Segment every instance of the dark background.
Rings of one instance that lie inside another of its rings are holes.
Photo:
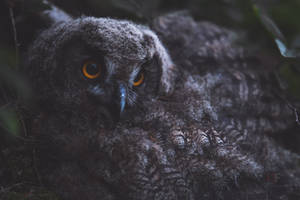
[[[209,21],[236,31],[239,45],[243,46],[247,51],[260,57],[269,66],[273,66],[272,70],[282,80],[288,96],[299,101],[300,97],[300,68],[299,64],[300,50],[300,0],[263,0],[257,1],[243,0],[113,0],[51,0],[54,4],[75,17],[83,15],[101,17],[110,17],[130,20],[151,26],[151,20],[157,16],[173,11],[184,10],[188,11],[199,21]],[[29,130],[26,126],[26,117],[22,113],[24,105],[28,110],[33,103],[30,99],[34,93],[31,89],[26,79],[22,75],[22,57],[28,46],[41,29],[46,27],[44,22],[39,18],[39,13],[48,8],[41,0],[0,0],[0,198],[13,199],[58,199],[55,195],[45,189],[39,181],[39,174],[35,167],[35,156],[34,141],[28,134]],[[281,46],[276,45],[275,40],[281,41]]]

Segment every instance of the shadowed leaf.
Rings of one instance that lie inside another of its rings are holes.
[[[0,109],[0,122],[1,128],[2,128],[9,133],[14,134],[12,135],[18,136],[20,132],[20,126],[19,122],[18,117],[15,111],[12,110],[7,108],[4,108]]]
[[[257,17],[258,17],[265,28],[272,36],[282,56],[288,58],[293,58],[300,57],[300,51],[296,49],[288,48],[286,42],[287,44],[286,39],[278,27],[275,23],[267,14],[263,9],[254,4],[253,7],[253,9]]]

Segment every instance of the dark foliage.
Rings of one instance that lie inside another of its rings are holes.
[[[258,65],[263,68],[255,68],[255,73],[262,74],[271,74],[268,78],[275,85],[269,88],[276,95],[264,101],[275,106],[279,104],[290,112],[284,123],[284,132],[281,131],[281,121],[285,115],[273,121],[272,131],[277,133],[270,136],[274,142],[265,138],[253,137],[261,141],[256,143],[252,140],[247,143],[239,144],[242,151],[256,152],[251,147],[254,143],[265,154],[263,145],[270,145],[273,150],[279,154],[278,158],[287,159],[284,154],[286,149],[298,155],[300,151],[299,143],[300,139],[299,129],[295,128],[299,122],[300,75],[299,58],[299,40],[300,26],[298,22],[300,5],[296,0],[282,0],[262,1],[258,3],[254,1],[224,0],[157,0],[153,1],[89,0],[85,1],[77,0],[50,0],[56,5],[76,17],[83,15],[101,17],[110,17],[131,20],[148,25],[157,31],[163,41],[169,49],[177,64],[184,66],[191,71],[196,70],[194,73],[207,74],[206,70],[193,68],[193,65],[203,64],[216,65],[214,58],[207,60],[196,56],[196,47],[191,48],[182,41],[187,42],[191,39],[194,44],[207,38],[198,39],[193,42],[192,38],[205,33],[191,33],[187,24],[179,21],[173,26],[169,26],[166,31],[157,20],[153,24],[153,19],[168,12],[186,9],[199,21],[209,21],[234,31],[238,36],[235,42],[243,47],[249,56],[246,60],[250,66]],[[58,199],[53,189],[44,185],[43,178],[48,169],[44,167],[45,171],[40,170],[40,162],[49,157],[41,158],[37,148],[41,145],[32,134],[32,130],[29,122],[33,119],[36,107],[32,97],[36,94],[29,85],[21,65],[23,54],[39,33],[50,24],[39,15],[43,11],[49,9],[49,5],[44,4],[42,0],[6,0],[0,2],[0,199]],[[197,171],[191,176],[208,178],[201,182],[195,183],[194,188],[209,181],[221,186],[207,195],[214,198],[231,198],[234,194],[236,199],[246,197],[257,199],[273,199],[280,198],[283,193],[288,194],[283,198],[296,199],[300,198],[299,190],[292,188],[299,184],[298,179],[286,178],[292,175],[299,176],[297,163],[289,162],[287,167],[279,164],[277,169],[272,170],[270,166],[266,166],[265,173],[261,174],[260,179],[253,178],[242,169],[238,170],[242,180],[239,185],[230,177],[213,181],[217,174],[210,174],[209,170]],[[62,164],[66,172],[66,177],[73,173],[81,174],[81,169]],[[225,180],[242,192],[233,194],[226,189]],[[226,53],[231,54],[225,51],[217,58],[218,62],[228,62]],[[217,163],[224,164],[227,160],[217,155]],[[227,169],[236,170],[234,164],[244,162],[238,159]],[[183,163],[187,154],[180,154],[178,161]],[[227,115],[233,115],[238,109],[234,108],[230,111],[226,111]],[[207,197],[204,189],[197,194],[203,198]],[[223,150],[230,147],[222,147],[216,146],[215,151]],[[132,140],[129,136],[124,133],[123,140]],[[73,181],[91,181],[74,177]],[[220,130],[224,129],[226,123],[215,128]],[[184,34],[173,34],[178,30],[187,32]],[[162,136],[155,135],[153,138],[160,141]],[[207,132],[210,125],[202,124]],[[140,148],[137,143],[133,142],[133,148]],[[264,192],[254,194],[255,191],[260,191],[265,186]],[[183,63],[187,59],[192,59],[192,63]],[[173,99],[182,101],[180,95]],[[248,191],[253,192],[253,196],[247,196]],[[149,127],[154,125],[146,123],[142,125]],[[247,116],[238,116],[245,121]],[[95,164],[91,158],[88,164]],[[280,145],[279,150],[272,145]],[[257,108],[264,106],[253,104]],[[106,194],[112,191],[102,190]],[[126,127],[119,132],[126,132]],[[238,155],[233,150],[231,155]],[[171,105],[169,112],[173,113]],[[84,153],[84,148],[78,153]],[[187,166],[179,165],[181,169]],[[188,180],[195,180],[189,176]],[[180,50],[175,48],[182,46]],[[258,99],[252,98],[253,102]],[[264,118],[263,114],[258,117]],[[292,174],[289,170],[294,169]],[[257,156],[262,160],[265,158]],[[181,60],[176,58],[185,58]]]

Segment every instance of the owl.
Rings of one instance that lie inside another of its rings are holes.
[[[61,12],[59,16],[46,13],[54,23],[46,30],[40,33],[29,49],[24,59],[24,68],[32,83],[36,96],[36,109],[31,111],[30,133],[39,141],[36,146],[39,173],[43,182],[49,189],[58,193],[62,199],[151,200],[246,199],[293,199],[299,195],[299,153],[286,148],[276,137],[284,138],[288,131],[296,132],[292,112],[283,100],[274,94],[273,89],[281,91],[279,86],[273,86],[274,81],[269,73],[260,69],[261,65],[255,58],[248,56],[244,49],[234,44],[235,33],[208,22],[197,22],[186,13],[174,13],[159,17],[153,21],[152,29],[124,20],[88,17],[73,18]]]

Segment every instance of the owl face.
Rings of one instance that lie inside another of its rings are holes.
[[[36,89],[40,94],[39,96],[46,101],[53,99],[59,104],[65,107],[71,107],[82,108],[82,112],[95,113],[99,114],[108,121],[118,121],[121,115],[124,115],[128,109],[133,109],[138,108],[141,103],[157,96],[159,93],[164,95],[170,93],[173,79],[173,71],[174,66],[166,51],[154,33],[145,27],[136,25],[127,21],[123,21],[108,19],[86,17],[69,22],[55,25],[43,32],[30,51],[38,51],[40,56],[32,58],[28,66],[37,68],[39,71],[33,75],[33,79],[44,81]]]
[[[62,70],[58,70],[56,77],[59,78],[62,84],[61,101],[67,104],[72,104],[80,106],[88,107],[87,110],[97,110],[103,114],[106,119],[117,121],[120,116],[125,114],[128,109],[134,109],[139,107],[143,102],[156,97],[158,90],[161,73],[161,71],[155,58],[145,56],[139,60],[135,60],[123,58],[119,63],[114,55],[99,49],[95,49],[91,48],[82,41],[76,44],[66,47],[72,49],[61,55],[65,58],[72,58],[72,55],[78,55],[73,59],[63,59]]]

